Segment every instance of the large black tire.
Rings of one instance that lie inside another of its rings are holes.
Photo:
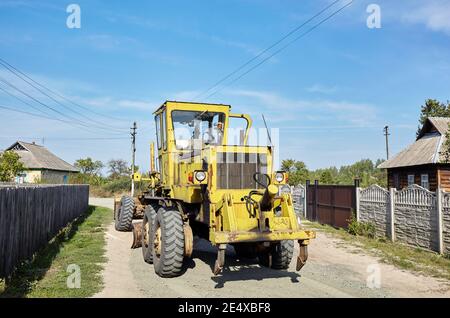
[[[175,210],[167,210],[161,207],[158,211],[152,230],[152,242],[155,242],[155,239],[158,234],[158,229],[160,229],[160,254],[158,255],[157,250],[153,247],[153,258],[154,268],[157,275],[168,278],[181,275],[183,267],[184,251],[184,236],[183,221],[179,212]]]
[[[153,262],[153,242],[151,241],[153,224],[155,221],[157,214],[153,205],[147,205],[144,212],[142,231],[142,250],[144,261],[150,264],[154,263]],[[145,244],[147,240],[148,244]]]
[[[257,253],[257,245],[254,243],[238,243],[233,245],[236,255],[239,259],[243,258],[248,259],[253,259],[257,258],[258,254]]]
[[[120,208],[118,209],[115,220],[115,227],[117,231],[124,231],[122,232],[131,231],[132,229],[132,223],[135,206],[135,204],[133,198],[129,196],[123,196],[121,200]]]
[[[258,256],[260,264],[267,267],[269,266],[269,258],[271,254],[272,260],[271,268],[276,269],[287,269],[292,259],[294,250],[294,240],[284,240],[272,245],[267,251],[261,252]]]

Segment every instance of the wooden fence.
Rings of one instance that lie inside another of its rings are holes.
[[[36,251],[47,244],[62,228],[88,210],[89,185],[36,185],[22,186],[0,185],[0,279],[9,276],[20,262],[27,259],[31,259]]]

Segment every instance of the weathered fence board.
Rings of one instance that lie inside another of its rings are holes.
[[[20,261],[30,259],[37,250],[43,246],[71,221],[78,217],[88,209],[89,185],[61,185],[7,186],[0,185],[0,277],[5,277],[11,274]]]

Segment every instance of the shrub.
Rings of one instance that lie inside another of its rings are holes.
[[[357,221],[355,217],[353,215],[349,221],[349,223],[347,231],[351,234],[357,236],[363,236],[371,238],[375,238],[375,226],[373,223],[367,222],[361,222]]]

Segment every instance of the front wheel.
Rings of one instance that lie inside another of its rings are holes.
[[[152,230],[153,254],[153,263],[156,274],[160,276],[169,278],[181,275],[183,267],[184,253],[184,234],[183,221],[179,212],[175,210],[166,210],[163,208],[159,208]]]
[[[261,265],[275,269],[287,269],[292,259],[294,250],[294,241],[290,240],[284,240],[270,246],[270,248],[260,253],[258,257]]]
[[[134,200],[132,197],[128,196],[123,196],[121,200],[121,203],[119,208],[117,209],[115,221],[115,227],[117,231],[124,231],[124,232],[133,230],[132,229],[132,223],[135,206]]]
[[[143,258],[146,263],[153,264],[153,244],[151,243],[152,231],[153,224],[155,221],[157,213],[152,205],[148,205],[145,209],[144,214],[142,226],[142,248]]]

